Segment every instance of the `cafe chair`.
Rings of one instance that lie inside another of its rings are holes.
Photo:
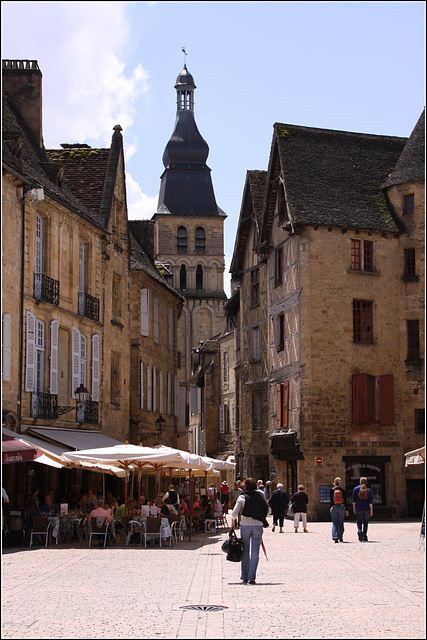
[[[45,546],[48,547],[49,534],[50,524],[46,516],[33,516],[32,522],[32,526],[30,538],[30,548],[32,545],[33,535],[46,536],[46,542]]]
[[[145,523],[134,520],[129,521],[129,529],[125,541],[125,545],[128,546],[132,536],[139,536],[139,544],[142,544],[142,539],[145,532]]]
[[[90,523],[89,543],[89,547],[91,546],[92,536],[104,536],[104,547],[105,549],[107,539],[108,531],[108,524],[105,518],[99,517],[92,517]]]
[[[184,540],[185,517],[181,516],[176,519],[177,520],[172,521],[171,526],[172,535],[175,542],[176,543],[180,542]]]
[[[158,537],[160,547],[162,546],[161,535],[161,531],[163,527],[162,518],[147,517],[146,524],[144,534],[144,542],[145,548],[147,545],[147,538],[150,540],[154,540]]]
[[[228,526],[228,524],[225,511],[226,507],[227,506],[223,505],[223,512],[221,516],[216,517],[216,522],[217,526],[229,527]]]

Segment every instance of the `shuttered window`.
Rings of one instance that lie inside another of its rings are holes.
[[[159,412],[163,414],[164,408],[164,388],[163,375],[163,371],[160,371],[159,374]]]
[[[153,394],[153,398],[152,402],[153,412],[157,412],[157,371],[156,367],[153,367],[153,382],[152,386]]]
[[[43,221],[42,217],[38,214],[36,214],[35,222],[36,224],[35,252],[35,274],[43,274]]]
[[[225,432],[225,405],[220,405],[219,410],[219,430],[220,434],[224,434]]]
[[[99,402],[99,396],[100,374],[100,338],[99,334],[93,334],[92,337],[92,385],[91,400],[95,402]]]
[[[51,321],[50,358],[50,394],[54,395],[58,395],[58,330],[59,324],[57,320]]]
[[[111,404],[116,405],[120,405],[121,390],[120,383],[120,358],[119,354],[111,353],[111,359],[110,382],[110,398]]]
[[[154,325],[154,341],[155,343],[159,343],[159,302],[157,298],[154,298],[153,303]]]
[[[289,382],[285,382],[285,383],[277,385],[277,428],[282,429],[287,429],[289,422]]]
[[[386,374],[378,377],[366,374],[354,374],[352,378],[352,403],[353,425],[366,425],[373,424],[378,422],[382,425],[389,425],[394,424],[394,380],[393,375]]]
[[[174,345],[174,325],[173,310],[172,308],[168,308],[168,348],[173,351]]]
[[[75,398],[75,390],[79,387],[80,383],[80,379],[81,371],[80,367],[81,347],[81,339],[80,332],[75,326],[72,329],[72,398]]]
[[[144,410],[144,365],[142,361],[140,363],[140,408]]]
[[[141,296],[141,335],[145,336],[149,335],[149,289],[142,288],[140,292]]]
[[[87,380],[87,340],[85,336],[81,334],[80,337],[80,383],[86,388]]]
[[[171,416],[172,410],[172,376],[169,372],[167,375],[167,414]]]
[[[152,411],[152,368],[149,364],[147,367],[147,411]]]
[[[3,315],[2,342],[2,377],[3,381],[11,381],[11,316],[8,312]]]
[[[27,311],[26,316],[26,364],[25,387],[25,391],[32,392],[35,390],[35,317],[31,312]]]

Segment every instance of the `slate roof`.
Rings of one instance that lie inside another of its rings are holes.
[[[311,128],[287,124],[275,123],[274,131],[284,181],[288,210],[293,224],[335,226],[343,228],[364,229],[396,233],[398,229],[397,223],[387,205],[383,190],[386,180],[393,170],[407,141],[403,138]]]
[[[43,187],[48,195],[71,208],[84,218],[99,225],[99,219],[93,215],[93,211],[73,193],[67,185],[58,184],[57,180],[59,168],[51,162],[45,149],[40,147],[35,140],[33,134],[22,119],[19,113],[10,103],[7,96],[3,95],[2,110],[2,157],[3,165],[29,181],[35,186]]]
[[[394,169],[386,184],[387,187],[408,182],[420,181],[424,181],[425,177],[425,109],[424,109],[407,143],[404,148]]]

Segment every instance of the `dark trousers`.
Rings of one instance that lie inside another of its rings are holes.
[[[282,528],[284,523],[285,513],[286,512],[283,511],[279,512],[273,512],[273,526],[276,526],[279,521],[279,523],[280,528]]]

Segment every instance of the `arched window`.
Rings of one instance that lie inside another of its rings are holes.
[[[177,252],[182,254],[183,253],[187,253],[187,231],[185,227],[181,226],[178,228],[177,235]]]
[[[197,227],[195,233],[195,243],[196,253],[202,254],[206,253],[206,234],[204,228],[200,227]]]
[[[198,291],[202,291],[203,289],[203,269],[201,265],[199,264],[196,269],[196,290]]]
[[[187,277],[186,266],[183,264],[180,269],[180,288],[181,290],[185,290],[187,287]]]

